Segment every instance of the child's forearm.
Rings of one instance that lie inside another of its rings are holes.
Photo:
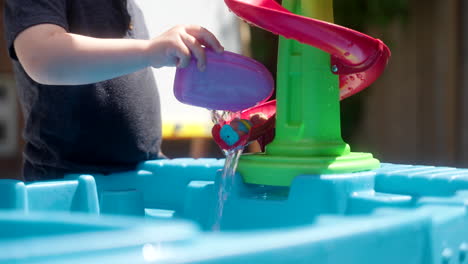
[[[22,32],[15,41],[15,48],[19,59],[28,74],[36,81],[43,84],[56,85],[76,85],[92,83],[110,79],[136,71],[149,66],[149,60],[147,54],[148,41],[144,40],[122,39],[97,39],[69,33],[57,26],[51,25],[41,25],[26,30],[34,30],[30,32]]]

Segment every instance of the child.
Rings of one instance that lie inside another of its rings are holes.
[[[158,94],[151,67],[175,66],[186,67],[192,55],[196,58],[198,67],[201,71],[205,69],[206,59],[202,45],[222,53],[223,48],[215,37],[207,30],[195,25],[177,26],[156,38],[149,40],[141,12],[132,0],[97,0],[6,0],[5,11],[5,32],[10,56],[13,62],[20,100],[26,123],[24,133],[25,145],[23,174],[27,181],[61,178],[65,173],[107,173],[134,169],[136,164],[144,160],[160,158],[161,124]]]

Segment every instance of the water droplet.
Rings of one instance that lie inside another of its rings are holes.
[[[216,206],[216,215],[212,229],[214,231],[219,231],[221,228],[221,224],[224,210],[224,206],[230,195],[234,186],[234,179],[238,161],[244,149],[244,146],[236,149],[223,151],[226,156],[226,160],[221,174],[218,190],[218,198]]]
[[[460,249],[458,250],[466,252],[468,251],[468,243],[465,242],[460,245]]]
[[[463,263],[466,259],[468,250],[468,244],[466,243],[462,243],[459,248],[459,263]]]
[[[331,69],[333,73],[339,72],[338,71],[338,67],[335,65],[333,65]]]
[[[354,76],[350,76],[350,80],[353,81],[355,80],[355,77]]]
[[[451,258],[452,258],[453,254],[453,251],[449,248],[445,248],[442,252],[441,257],[442,255],[442,263],[447,264],[445,263],[449,263]]]
[[[163,252],[160,244],[155,245],[147,243],[143,246],[142,251],[143,258],[147,261],[154,261],[163,259],[166,257],[164,252]]]

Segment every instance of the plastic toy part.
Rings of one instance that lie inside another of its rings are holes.
[[[380,163],[369,153],[352,153],[349,145],[344,142],[341,136],[339,102],[338,98],[344,98],[353,94],[362,89],[381,74],[388,60],[389,52],[385,45],[379,41],[360,33],[333,24],[333,4],[331,0],[283,0],[281,6],[272,0],[224,0],[232,11],[245,20],[265,29],[284,36],[279,38],[277,90],[276,94],[277,104],[275,139],[266,147],[266,153],[243,155],[239,161],[238,170],[247,183],[281,186],[289,186],[294,178],[302,174],[328,174],[358,172],[378,168]],[[349,78],[340,80],[341,75]]]
[[[222,150],[232,150],[241,147],[245,146],[248,142],[249,137],[249,133],[240,133],[233,128],[230,124],[223,124],[225,125],[215,124],[212,129],[212,135],[214,140]]]
[[[274,82],[270,72],[260,63],[250,58],[226,51],[220,54],[206,49],[207,62],[207,66],[204,72],[199,72],[195,59],[192,60],[188,67],[181,69],[177,69],[174,84],[174,93],[176,98],[183,103],[216,110],[240,111],[266,101],[272,95],[274,88]]]
[[[231,125],[224,125],[220,130],[220,136],[223,141],[229,146],[233,146],[235,143],[239,141],[241,135],[239,135],[239,133],[233,129]]]
[[[224,0],[228,7],[237,15],[252,24],[269,31],[314,47],[322,50],[330,54],[332,58],[332,73],[340,75],[340,96],[342,99],[350,96],[362,90],[367,87],[379,77],[387,64],[390,55],[390,51],[386,45],[381,41],[356,31],[341,26],[299,15],[294,14],[273,0]]]
[[[222,126],[219,132],[221,138],[227,145],[232,146],[237,143],[240,139],[245,137],[247,135],[247,139],[252,127],[252,123],[248,120],[244,119],[240,119],[236,118],[237,119],[232,120],[229,125],[225,124],[227,125]]]
[[[250,142],[257,140],[263,150],[266,145],[272,141],[274,137],[276,100],[273,100],[245,110],[240,113],[240,118],[236,117],[229,117],[225,120],[218,120],[212,129],[212,135],[214,140],[222,150],[230,150],[244,146]]]

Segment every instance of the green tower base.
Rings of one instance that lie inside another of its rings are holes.
[[[314,175],[348,173],[371,170],[380,167],[380,162],[368,153],[352,153],[349,146],[343,140],[341,136],[339,93],[339,77],[331,72],[332,66],[329,54],[314,47],[302,44],[295,40],[279,37],[277,92],[276,96],[277,102],[275,138],[266,148],[266,154],[258,154],[244,155],[239,159],[238,170],[246,183],[279,186],[290,186],[294,178],[300,175]],[[282,5],[293,13],[326,21],[333,23],[333,0],[283,0]]]
[[[350,173],[375,169],[380,167],[380,162],[369,153],[365,153],[351,152],[352,153],[336,157],[322,157],[318,156],[310,157],[299,157],[277,156],[262,154],[248,154],[241,156],[238,168],[239,173],[242,175],[246,183],[255,184],[279,186],[290,186],[294,178],[300,175],[312,175],[346,173]]]

